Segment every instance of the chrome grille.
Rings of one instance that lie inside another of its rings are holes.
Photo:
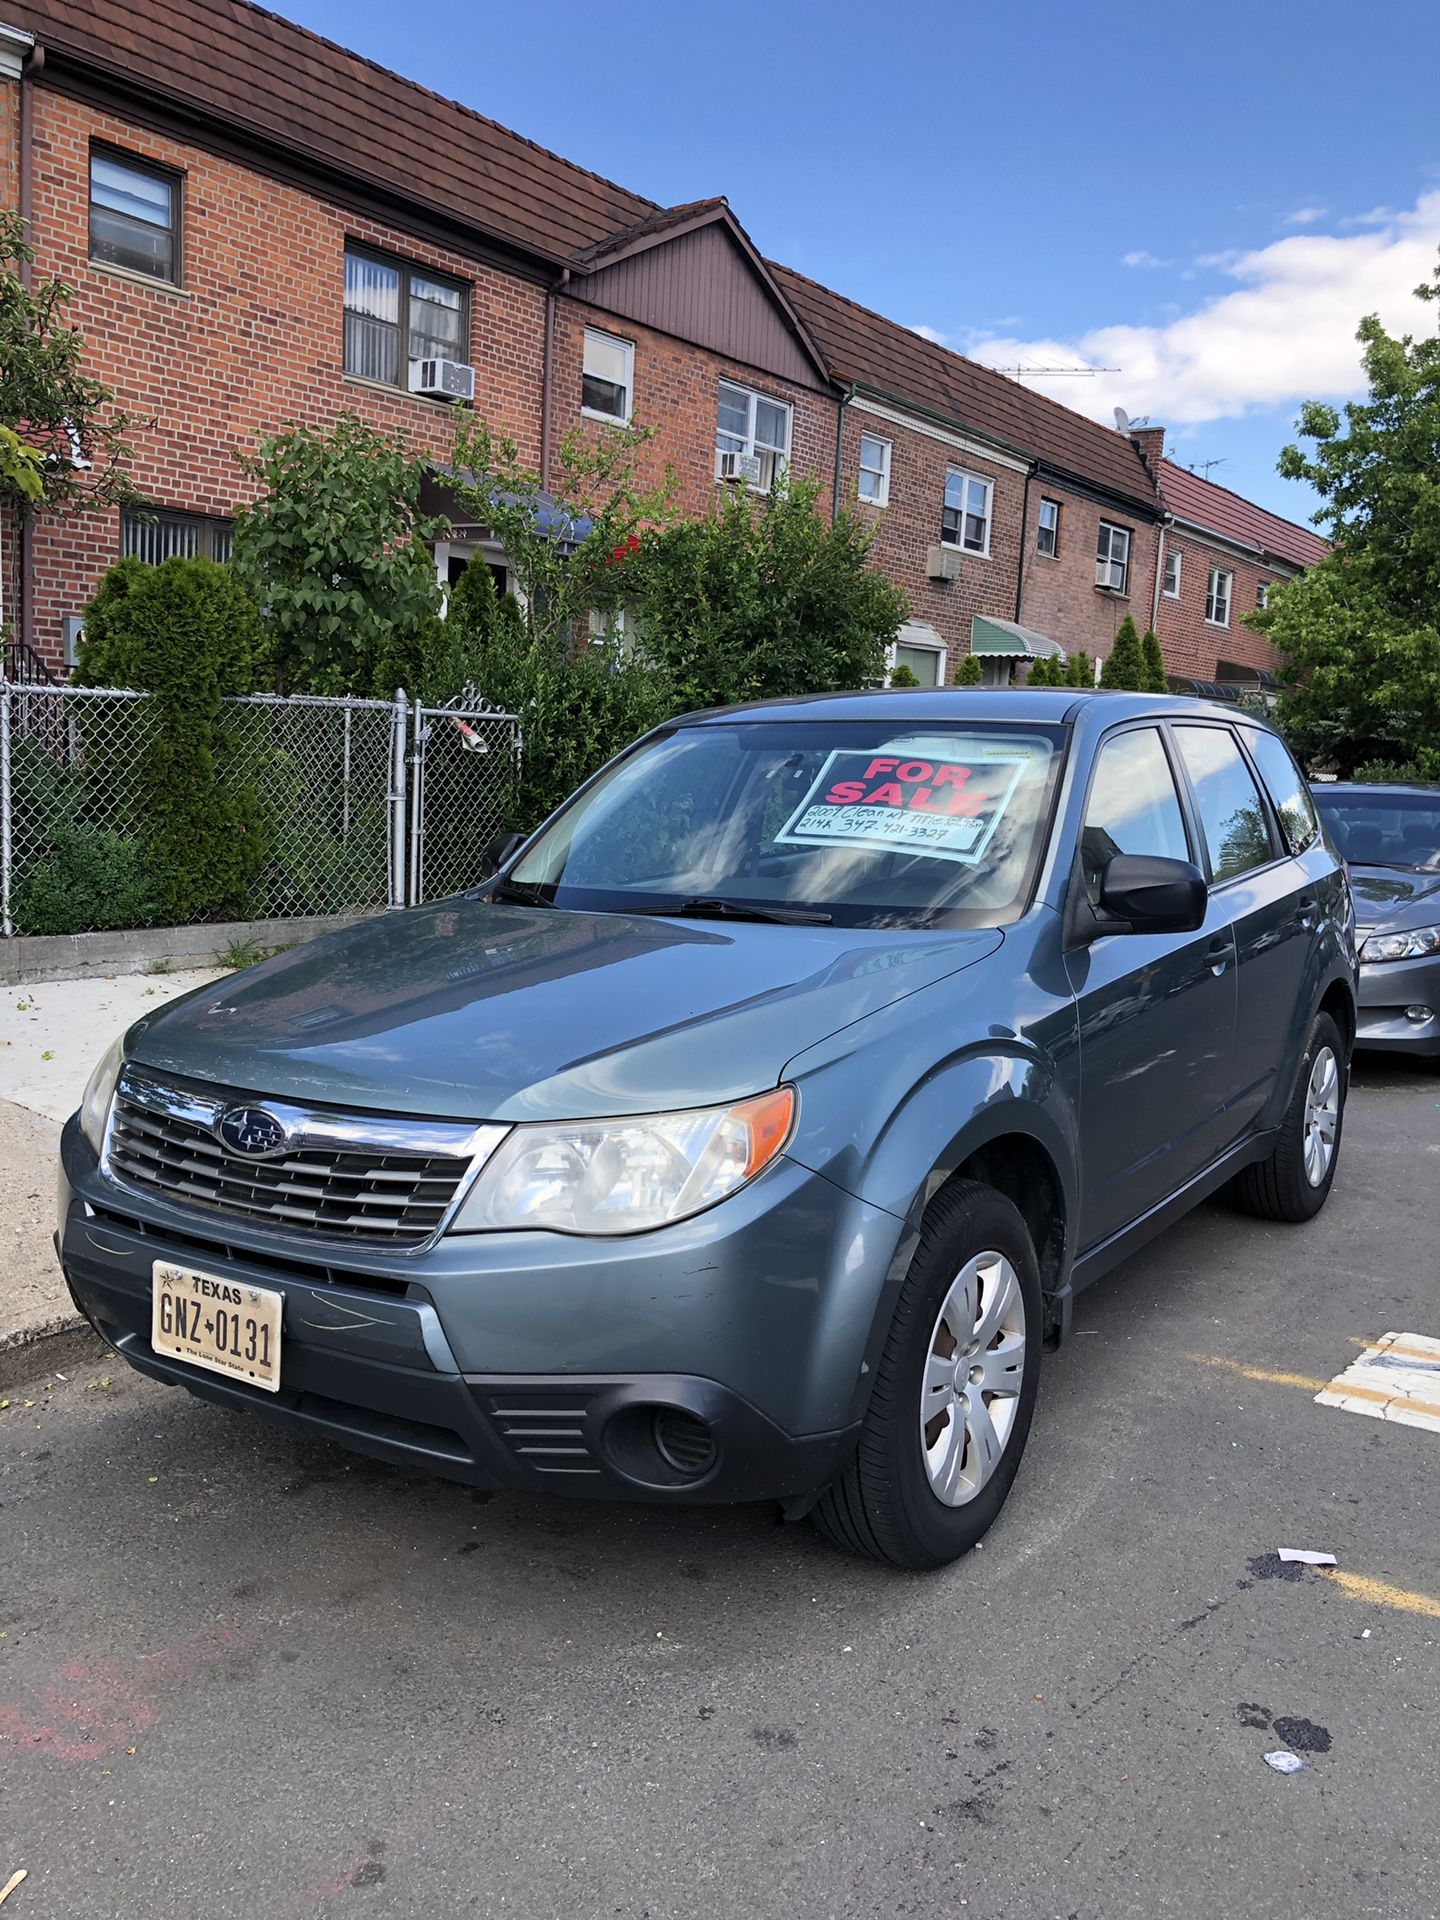
[[[117,1089],[106,1142],[106,1171],[120,1183],[179,1202],[288,1229],[309,1229],[333,1236],[409,1247],[425,1243],[443,1227],[469,1171],[502,1138],[505,1128],[362,1117],[272,1101],[204,1096],[125,1068]],[[284,1126],[285,1146],[261,1159],[233,1152],[216,1133],[222,1117],[236,1106],[262,1107]]]

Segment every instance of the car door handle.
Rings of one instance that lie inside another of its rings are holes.
[[[1234,954],[1232,938],[1228,935],[1213,937],[1206,951],[1206,963],[1214,975],[1218,976],[1222,974]]]
[[[1296,918],[1300,926],[1308,931],[1313,931],[1319,922],[1320,910],[1317,901],[1305,895],[1296,902]]]

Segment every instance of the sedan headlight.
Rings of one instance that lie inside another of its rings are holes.
[[[79,1112],[81,1131],[97,1156],[101,1155],[111,1101],[124,1057],[122,1039],[117,1039],[105,1053],[91,1075],[84,1092]]]
[[[786,1087],[731,1106],[653,1115],[516,1127],[484,1166],[451,1231],[546,1230],[579,1235],[630,1235],[688,1218],[736,1192],[779,1156],[791,1133],[796,1105],[793,1089]]]
[[[1396,961],[1440,955],[1440,927],[1427,927],[1394,933],[1376,933],[1369,936],[1362,946],[1360,956],[1362,962]]]

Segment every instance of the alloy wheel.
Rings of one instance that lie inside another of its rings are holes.
[[[922,1454],[931,1489],[946,1506],[961,1506],[974,1499],[989,1481],[1001,1459],[1015,1423],[1025,1370],[1026,1320],[1021,1288],[1013,1266],[1001,1253],[986,1250],[972,1258],[954,1278],[936,1320],[926,1356],[919,1417]]]
[[[1306,1178],[1312,1187],[1319,1187],[1326,1177],[1334,1156],[1340,1109],[1340,1078],[1336,1056],[1330,1047],[1322,1046],[1315,1055],[1307,1088],[1304,1122],[1304,1166]]]

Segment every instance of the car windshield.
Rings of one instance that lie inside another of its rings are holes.
[[[1373,791],[1319,786],[1311,790],[1341,857],[1352,863],[1440,871],[1440,792],[1377,787]]]
[[[895,720],[824,722],[740,718],[678,727],[643,744],[568,805],[508,876],[509,885],[549,905],[599,911],[681,912],[826,919],[849,926],[996,925],[1016,918],[1028,901],[1065,736],[1064,729],[990,723],[905,725]]]

